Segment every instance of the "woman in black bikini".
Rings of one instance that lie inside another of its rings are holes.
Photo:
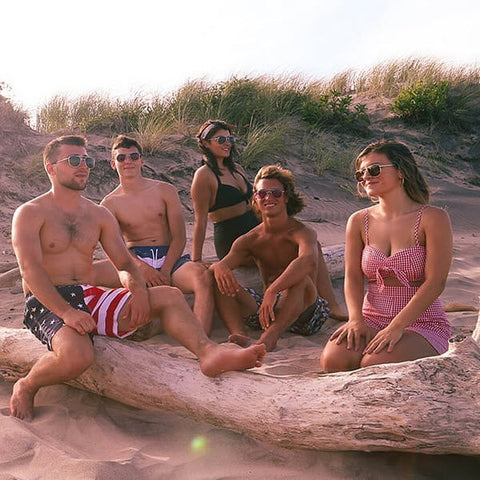
[[[221,120],[208,120],[201,127],[197,136],[197,142],[200,150],[203,154],[203,164],[195,173],[191,189],[195,218],[192,247],[192,261],[202,261],[202,253],[208,217],[214,224],[214,243],[217,256],[220,260],[228,253],[234,240],[249,231],[259,223],[250,206],[250,199],[252,195],[252,185],[248,182],[245,171],[236,161],[238,156],[235,146],[235,140],[232,127]]]

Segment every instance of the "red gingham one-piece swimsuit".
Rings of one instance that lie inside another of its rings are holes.
[[[367,291],[364,300],[362,310],[363,316],[367,325],[378,330],[385,328],[406,305],[417,291],[420,286],[412,286],[409,282],[424,282],[426,251],[425,247],[419,244],[418,232],[421,219],[424,209],[428,206],[424,205],[418,213],[414,229],[415,246],[401,250],[390,256],[369,245],[368,229],[369,225],[369,210],[367,209],[365,215],[365,246],[362,253],[361,268],[368,281]],[[422,315],[405,329],[413,331],[421,335],[441,354],[448,350],[448,341],[451,334],[451,328],[446,315],[438,298],[426,310]],[[394,276],[401,284],[400,286],[386,286],[383,279]]]

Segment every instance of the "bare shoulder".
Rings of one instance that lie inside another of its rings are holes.
[[[357,211],[350,215],[350,216],[347,222],[347,227],[355,229],[363,229],[363,227],[365,220],[366,215],[371,213],[371,208],[373,207],[367,207],[369,208],[362,209]]]
[[[175,195],[178,193],[176,187],[170,183],[162,181],[147,179],[150,182],[146,185],[149,185],[148,189],[151,188],[155,189],[158,192],[165,195],[170,195],[174,194]]]
[[[51,199],[50,202],[47,194],[44,194],[21,205],[15,210],[13,218],[14,223],[18,223],[35,221],[36,222],[41,221],[45,218],[46,214],[49,209],[49,204],[51,204]]]
[[[247,172],[245,170],[239,163],[235,163],[235,168],[245,176],[247,176]]]
[[[205,164],[204,164],[195,171],[194,176],[194,181],[198,183],[199,182],[210,182],[215,179],[215,175],[211,169]]]
[[[422,214],[422,219],[421,224],[426,228],[430,227],[434,228],[438,228],[440,226],[448,226],[450,229],[450,218],[448,214],[444,209],[430,205],[426,208],[425,208]]]
[[[317,236],[316,232],[313,228],[302,222],[296,219],[291,218],[287,229],[285,232],[287,235],[300,240],[314,241],[315,243],[317,240]]]
[[[113,205],[118,198],[121,197],[123,191],[122,190],[121,186],[117,186],[114,190],[105,196],[100,203],[101,205],[105,205],[105,206],[109,205]]]

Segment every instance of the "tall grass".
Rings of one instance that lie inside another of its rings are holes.
[[[336,75],[330,79],[318,80],[305,79],[299,76],[282,76],[232,77],[226,81],[211,83],[201,79],[187,82],[178,89],[162,96],[152,96],[139,93],[128,99],[113,99],[102,94],[94,93],[69,100],[65,97],[57,96],[41,107],[37,117],[37,128],[43,132],[55,132],[61,130],[97,131],[134,134],[140,139],[150,154],[165,148],[165,136],[175,134],[192,138],[201,124],[208,118],[220,118],[235,126],[236,133],[245,144],[244,162],[255,163],[263,150],[260,144],[271,145],[265,151],[271,151],[274,145],[281,147],[278,141],[278,133],[290,118],[305,117],[305,111],[315,109],[315,121],[310,123],[315,130],[335,130],[336,123],[340,124],[346,120],[351,130],[352,120],[362,119],[364,128],[368,128],[368,112],[360,102],[366,96],[382,96],[393,100],[405,89],[421,83],[428,85],[446,82],[452,93],[452,108],[456,110],[455,118],[474,119],[477,110],[472,110],[472,105],[479,103],[480,68],[476,67],[453,67],[429,58],[408,58],[379,64],[363,71],[347,70]],[[333,108],[332,97],[340,107],[347,105],[343,115],[338,115],[338,108]],[[320,121],[324,118],[328,116],[328,122]],[[331,100],[325,103],[325,97]]]

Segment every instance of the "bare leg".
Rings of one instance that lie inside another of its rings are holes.
[[[92,283],[94,285],[102,286],[110,288],[117,288],[122,287],[117,271],[111,262],[107,259],[105,260],[101,260],[93,262],[93,266],[95,277]]]
[[[181,291],[173,287],[162,286],[149,288],[150,303],[153,317],[158,317],[162,319],[165,332],[193,353],[199,357],[201,371],[208,376],[215,376],[226,371],[243,370],[260,365],[265,355],[265,345],[253,345],[245,349],[238,347],[232,348],[232,345],[220,345],[211,341],[189,307]]]
[[[215,305],[214,300],[213,285],[214,281],[212,273],[206,267],[201,264],[192,262],[187,262],[172,274],[172,285],[179,288],[184,293],[194,293],[195,296],[193,310],[195,316],[200,322],[206,333],[209,334],[211,330]]]
[[[268,352],[275,348],[280,336],[290,328],[304,310],[314,303],[317,296],[316,287],[308,276],[300,283],[284,291],[275,309],[275,320],[264,332],[257,341],[257,344],[264,343]]]
[[[358,350],[351,349],[347,349],[347,343],[345,339],[338,345],[335,340],[331,341],[327,341],[321,356],[320,360],[322,371],[328,373],[354,370],[359,368],[363,357],[362,352],[366,345],[365,339],[362,337],[360,346]]]
[[[36,362],[26,377],[18,380],[13,389],[13,393],[10,402],[10,415],[23,419],[29,420],[33,419],[33,412],[34,398],[39,389],[44,386],[58,384],[77,377],[91,365],[94,359],[93,346],[88,335],[82,336],[70,327],[64,326],[56,333],[52,341],[53,351],[47,353]]]
[[[344,321],[348,320],[348,316],[346,312],[337,301],[330,277],[324,258],[320,243],[317,242],[318,248],[318,266],[316,283],[318,295],[328,301],[331,317],[338,320]]]
[[[222,320],[233,335],[239,335],[246,336],[246,332],[243,318],[249,315],[254,314],[257,310],[257,305],[255,300],[250,293],[241,288],[235,297],[231,297],[223,295],[219,292],[218,288],[214,285],[215,300],[218,312]]]
[[[426,339],[416,332],[410,331],[405,331],[402,337],[390,353],[385,349],[378,353],[374,353],[363,356],[360,366],[362,367],[379,364],[396,363],[432,356],[436,356],[439,354]]]

